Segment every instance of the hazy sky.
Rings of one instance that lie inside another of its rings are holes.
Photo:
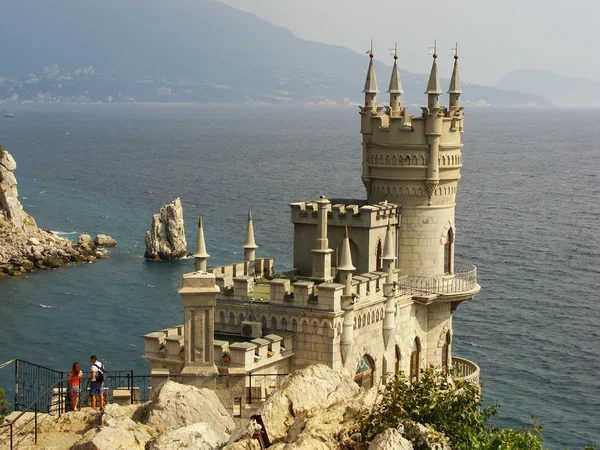
[[[461,77],[466,81],[492,85],[504,74],[519,69],[546,69],[567,75],[600,80],[600,59],[596,54],[597,33],[600,28],[600,0],[415,0],[410,2],[401,0],[222,0],[226,4],[255,14],[272,23],[289,29],[300,38],[348,47],[361,53],[368,49],[370,39],[374,38],[376,58],[390,58],[388,49],[398,40],[401,66],[415,72],[428,72],[431,61],[426,49],[437,39],[442,75],[448,77],[451,65],[451,50],[455,41],[459,42]]]

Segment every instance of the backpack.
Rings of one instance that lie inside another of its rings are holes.
[[[101,383],[104,381],[104,372],[105,374],[104,368],[94,363],[94,364],[98,369],[97,373],[96,371],[95,381]]]

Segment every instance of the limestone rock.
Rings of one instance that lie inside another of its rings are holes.
[[[110,426],[104,426],[97,429],[93,429],[84,434],[83,438],[72,447],[72,450],[130,450],[137,449],[144,450],[146,444],[152,437],[152,430],[140,424],[135,423],[130,419],[124,419],[120,422],[115,420]]]
[[[202,450],[209,450],[220,449],[227,440],[229,435],[221,431],[213,430],[209,424],[201,422],[193,424],[162,434],[156,439],[148,443],[146,447],[147,450],[178,450],[182,448],[186,448]]]
[[[84,244],[89,246],[93,245],[93,241],[90,235],[88,234],[80,234],[78,238],[78,245],[82,245]]]
[[[109,236],[102,234],[98,234],[93,241],[96,246],[105,247],[113,247],[117,246],[117,240]]]
[[[167,380],[154,395],[149,410],[143,422],[148,425],[158,430],[173,430],[196,423],[205,422],[215,431],[229,435],[235,429],[235,423],[214,392],[208,389],[199,389],[193,386],[184,385]]]
[[[157,260],[172,260],[184,257],[187,253],[187,244],[185,236],[183,213],[181,202],[179,197],[172,202],[162,207],[158,214],[153,215],[151,230],[146,232],[145,242],[146,246],[145,258]]]
[[[0,147],[0,217],[11,226],[21,230],[25,227],[27,214],[23,210],[22,206],[18,200],[17,181],[13,173],[16,168],[16,164],[12,156],[6,151]]]
[[[302,414],[306,414],[312,410],[324,410],[335,403],[350,399],[359,395],[361,390],[351,377],[347,375],[323,365],[316,365],[299,370],[291,374],[283,383],[280,389],[274,392],[259,409],[269,436],[273,438],[280,438],[286,435],[288,430],[294,422],[296,417]]]
[[[413,446],[410,441],[404,438],[399,430],[393,429],[388,429],[383,432],[376,437],[371,443],[368,448],[368,450],[413,450]]]

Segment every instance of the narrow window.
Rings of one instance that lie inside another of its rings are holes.
[[[450,353],[449,349],[450,341],[450,331],[446,332],[446,336],[444,344],[442,348],[442,367],[447,369],[449,366],[449,357]]]
[[[400,349],[397,344],[395,348],[395,372],[399,372],[400,371],[401,355]]]
[[[367,389],[371,388],[373,385],[373,377],[375,368],[374,363],[372,359],[369,355],[365,355],[361,360],[357,368],[355,375],[354,380],[358,385]]]
[[[419,375],[419,370],[420,348],[420,343],[418,338],[415,338],[413,344],[411,353],[410,368],[410,379],[417,379],[418,381]]]
[[[452,248],[454,239],[453,232],[453,228],[449,228],[447,235],[447,239],[444,248],[444,270],[446,274],[452,274],[452,266],[453,268],[452,259]]]
[[[383,266],[382,261],[382,245],[381,240],[378,240],[376,251],[376,269],[377,271],[381,270]]]

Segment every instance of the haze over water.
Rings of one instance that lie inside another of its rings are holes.
[[[355,107],[124,105],[10,105],[15,118],[0,120],[0,144],[15,156],[21,203],[41,226],[75,238],[81,233],[107,233],[120,242],[107,260],[0,280],[0,363],[15,357],[66,371],[74,360],[85,363],[94,352],[112,369],[149,373],[149,366],[142,358],[143,334],[183,322],[178,289],[182,274],[193,269],[193,260],[165,263],[144,262],[144,234],[158,208],[178,196],[182,199],[187,227],[188,249],[193,249],[197,216],[202,214],[211,266],[241,260],[247,209],[252,208],[259,256],[275,257],[278,270],[291,267],[292,228],[287,203],[325,196],[348,198],[365,196],[360,177],[360,148],[359,117]],[[535,415],[544,426],[545,444],[552,449],[577,448],[599,441],[597,397],[600,393],[599,296],[595,285],[600,274],[600,164],[598,156],[600,110],[508,110],[468,108],[465,126],[462,177],[457,195],[456,259],[476,263],[482,290],[474,301],[461,304],[454,316],[454,353],[480,365],[486,401],[503,404],[494,424],[519,428]],[[13,366],[0,370],[0,384],[12,399]]]

